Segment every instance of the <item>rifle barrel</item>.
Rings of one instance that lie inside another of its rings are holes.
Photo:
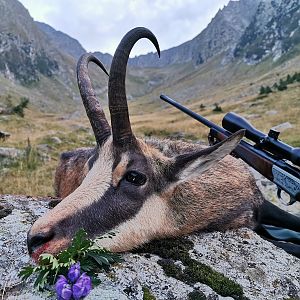
[[[221,127],[206,119],[200,115],[192,111],[187,108],[169,97],[165,95],[160,95],[160,98],[164,101],[172,105],[198,121],[210,128],[212,128],[216,129],[225,133],[226,131]]]
[[[300,201],[300,174],[299,170],[282,160],[277,158],[273,153],[269,153],[263,150],[257,148],[243,140],[242,139],[233,152],[248,164],[289,194],[291,197],[290,205],[296,201]],[[160,98],[166,102],[172,105],[203,124],[210,128],[210,136],[220,141],[230,136],[232,133],[217,125],[211,122],[167,96],[161,94]]]

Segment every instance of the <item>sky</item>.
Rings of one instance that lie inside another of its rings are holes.
[[[218,11],[228,4],[229,0],[84,0],[80,1],[76,0],[19,0],[29,11],[30,14],[34,19],[48,24],[54,28],[63,32],[78,40],[87,51],[98,51],[113,54],[118,44],[125,33],[131,29],[138,26],[148,27],[156,36],[159,42],[161,50],[167,49],[178,45],[191,39],[201,32],[208,24]],[[136,44],[131,53],[131,56],[148,53],[155,50],[149,41],[143,39]]]

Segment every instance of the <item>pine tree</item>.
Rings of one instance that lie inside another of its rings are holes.
[[[266,86],[265,89],[265,94],[267,94],[272,93],[272,89],[268,86]]]
[[[279,91],[282,91],[287,89],[287,85],[285,81],[282,79],[280,79],[280,82],[278,88]]]
[[[261,85],[259,94],[262,95],[266,94],[265,89],[265,88],[266,87],[262,86]]]
[[[292,84],[294,82],[291,76],[290,75],[290,74],[287,75],[286,84]]]

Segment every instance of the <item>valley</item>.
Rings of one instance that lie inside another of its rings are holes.
[[[283,91],[274,90],[268,95],[259,95],[260,86],[270,86],[286,77],[300,71],[300,44],[298,39],[299,29],[295,24],[295,20],[299,19],[300,4],[296,1],[281,0],[270,9],[271,1],[255,1],[254,9],[250,0],[230,1],[224,9],[220,10],[205,30],[192,40],[171,49],[163,51],[160,59],[153,53],[129,59],[126,87],[131,120],[135,134],[141,137],[177,138],[206,141],[208,129],[160,100],[158,95],[165,94],[181,102],[186,106],[220,125],[224,114],[232,110],[245,117],[257,128],[267,133],[271,127],[288,121],[292,128],[286,130],[279,136],[283,141],[294,146],[300,146],[300,82],[295,82]],[[5,45],[0,43],[0,70],[2,60],[4,67],[0,73],[0,107],[6,107],[8,97],[15,106],[21,97],[26,97],[30,100],[24,117],[0,114],[0,130],[12,134],[9,138],[0,142],[0,148],[12,147],[21,150],[25,154],[10,162],[0,163],[0,193],[36,195],[54,195],[52,184],[55,170],[61,152],[80,147],[93,147],[95,143],[90,126],[82,105],[76,81],[76,60],[85,50],[79,42],[45,24],[38,24],[30,16],[27,10],[17,1],[0,0],[0,10],[6,14],[8,20],[16,10],[23,16],[15,26],[3,20],[0,23],[0,33],[6,36],[10,34],[18,38],[8,39]],[[11,67],[7,50],[16,47],[23,68],[21,73],[26,75],[35,65],[35,60],[30,58],[46,53],[46,61],[52,62],[43,73],[37,68],[30,82],[20,81],[17,76],[19,71]],[[96,67],[91,65],[90,73],[97,95],[105,109],[107,117],[107,76]],[[272,32],[264,27],[263,20],[267,15],[271,24],[283,24],[279,22],[286,15],[290,16],[290,23],[281,31],[275,26]],[[109,54],[95,53],[108,67],[112,58]],[[20,45],[20,40],[31,48],[33,54],[29,57]],[[216,103],[222,108],[220,112],[213,112]],[[260,43],[269,50],[262,53]],[[149,42],[149,51],[154,48]],[[263,41],[259,41],[259,35],[263,36]],[[291,36],[287,45],[287,36]]]

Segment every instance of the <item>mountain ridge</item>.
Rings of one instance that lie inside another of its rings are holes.
[[[275,4],[273,0],[242,0],[230,2],[219,11],[204,30],[191,40],[172,48],[162,51],[160,60],[154,52],[129,59],[127,82],[128,99],[132,99],[147,96],[152,97],[152,92],[158,89],[172,89],[177,90],[179,94],[189,98],[196,98],[204,94],[204,89],[212,90],[216,82],[223,82],[223,69],[234,70],[232,80],[239,77],[239,72],[243,72],[244,65],[259,65],[270,57],[277,59],[287,57],[300,43],[300,36],[296,21],[299,20],[300,5],[298,0],[278,0]],[[21,84],[21,90],[29,94],[34,92],[35,97],[40,99],[32,101],[40,107],[41,97],[45,98],[45,109],[49,106],[55,107],[52,102],[52,97],[68,106],[73,105],[75,110],[79,108],[80,100],[76,80],[76,62],[79,56],[86,52],[80,42],[64,33],[56,30],[49,25],[34,21],[22,4],[15,0],[0,0],[0,11],[4,17],[0,21],[0,72],[5,79],[11,81],[16,85]],[[107,79],[96,67],[91,66],[92,77],[98,80],[94,82],[97,93],[106,100]],[[107,53],[94,52],[94,54],[109,68],[113,56]],[[195,78],[205,80],[192,87]],[[200,73],[215,74],[210,78],[204,78]],[[285,43],[290,35],[292,43],[286,48]],[[282,28],[283,34],[279,34]],[[260,57],[257,53],[262,53]]]

